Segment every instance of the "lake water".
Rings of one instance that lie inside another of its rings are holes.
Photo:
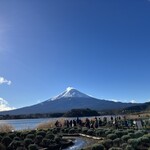
[[[36,128],[38,124],[46,122],[51,122],[55,121],[59,119],[66,119],[64,118],[42,118],[38,119],[24,119],[8,120],[0,120],[0,125],[3,124],[8,124],[12,125],[15,129],[16,130],[31,129],[32,129]],[[108,117],[107,118],[109,121],[111,116],[98,116],[100,117],[96,117],[99,118],[103,119],[104,117]],[[77,119],[75,118],[66,118],[70,120],[71,119]],[[81,119],[85,119],[86,117],[81,117]],[[87,117],[89,118],[95,118],[93,117]],[[115,117],[117,116],[112,116]]]

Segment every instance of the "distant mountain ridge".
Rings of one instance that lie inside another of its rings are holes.
[[[87,108],[99,111],[104,110],[117,109],[121,109],[126,108],[131,106],[135,106],[137,104],[129,103],[116,102],[112,101],[99,99],[92,97],[77,90],[73,88],[69,87],[62,93],[50,99],[32,106],[25,107],[9,111],[0,112],[1,115],[7,115],[5,114],[14,115],[28,114],[47,113],[51,113],[66,112],[71,110],[72,109],[83,109]]]

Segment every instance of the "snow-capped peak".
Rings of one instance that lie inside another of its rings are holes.
[[[74,88],[72,87],[68,87],[65,91],[57,96],[52,98],[51,100],[54,100],[62,98],[75,97],[85,98],[89,98],[91,96],[85,95],[87,94],[82,93]]]

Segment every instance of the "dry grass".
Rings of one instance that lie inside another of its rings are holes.
[[[14,129],[15,128],[11,125],[7,124],[0,124],[0,132],[12,132]]]
[[[38,124],[36,128],[37,129],[45,129],[45,130],[50,128],[54,128],[55,126],[55,124],[56,120],[52,121],[50,121]],[[61,125],[65,124],[64,123],[65,118],[64,120],[64,118],[59,118],[58,120]]]

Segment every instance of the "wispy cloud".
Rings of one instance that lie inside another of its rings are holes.
[[[7,101],[0,97],[0,111],[5,111],[15,109],[14,107],[10,107]]]
[[[137,103],[136,100],[132,100],[129,102],[133,103]]]
[[[4,78],[5,77],[0,77],[0,85],[3,84],[11,85],[12,82],[11,81]]]

